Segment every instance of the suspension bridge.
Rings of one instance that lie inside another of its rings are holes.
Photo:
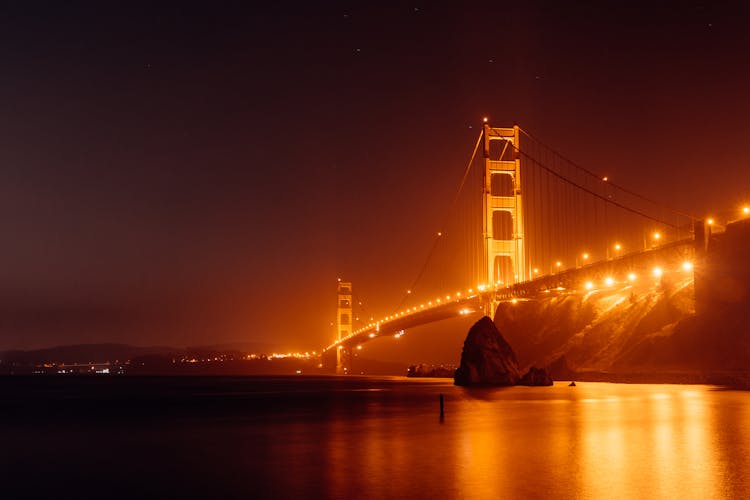
[[[694,273],[695,254],[704,251],[710,227],[703,221],[647,198],[569,160],[518,126],[507,128],[493,127],[485,121],[442,225],[421,268],[394,310],[378,317],[360,318],[355,314],[352,282],[338,282],[337,338],[323,350],[323,359],[335,360],[338,373],[347,372],[353,350],[370,340],[384,336],[400,336],[407,329],[457,316],[486,315],[493,317],[499,303],[601,288],[628,288],[638,279],[658,279],[666,272]]]

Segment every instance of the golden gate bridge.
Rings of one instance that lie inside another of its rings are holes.
[[[352,283],[340,280],[338,284],[337,338],[323,350],[323,360],[336,360],[337,373],[347,373],[353,349],[361,349],[364,342],[383,336],[401,336],[406,329],[457,316],[482,314],[493,317],[499,302],[525,300],[538,296],[617,287],[628,288],[638,279],[661,279],[665,273],[696,273],[695,254],[704,251],[713,220],[704,221],[645,197],[569,160],[518,126],[507,128],[492,127],[486,119],[444,219],[421,268],[393,311],[366,319],[355,316]]]

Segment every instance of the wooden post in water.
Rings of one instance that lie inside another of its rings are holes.
[[[439,396],[440,412],[440,418],[442,419],[444,416],[444,397],[442,393],[441,392]]]

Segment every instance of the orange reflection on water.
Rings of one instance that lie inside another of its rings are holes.
[[[708,498],[744,496],[750,485],[750,439],[745,429],[750,422],[750,394],[715,390],[700,386],[603,384],[581,383],[573,389],[561,384],[548,388],[524,388],[468,390],[447,385],[423,387],[430,394],[417,402],[395,396],[371,402],[362,414],[352,415],[344,412],[320,423],[321,464],[325,496],[338,498],[432,496],[475,498],[508,498],[556,496],[567,498]],[[446,417],[441,423],[437,413],[437,391],[446,392]]]

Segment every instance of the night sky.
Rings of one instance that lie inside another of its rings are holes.
[[[251,2],[162,3],[158,6],[128,2],[13,2],[0,9],[0,348],[29,348],[81,342],[108,342],[177,346],[259,341],[281,349],[318,349],[334,338],[336,277],[353,281],[368,312],[383,313],[397,304],[422,263],[471,153],[483,115],[496,127],[518,124],[567,156],[629,188],[698,216],[730,209],[750,199],[750,3],[688,2],[605,2],[379,3],[266,2],[274,6],[250,6]]]

